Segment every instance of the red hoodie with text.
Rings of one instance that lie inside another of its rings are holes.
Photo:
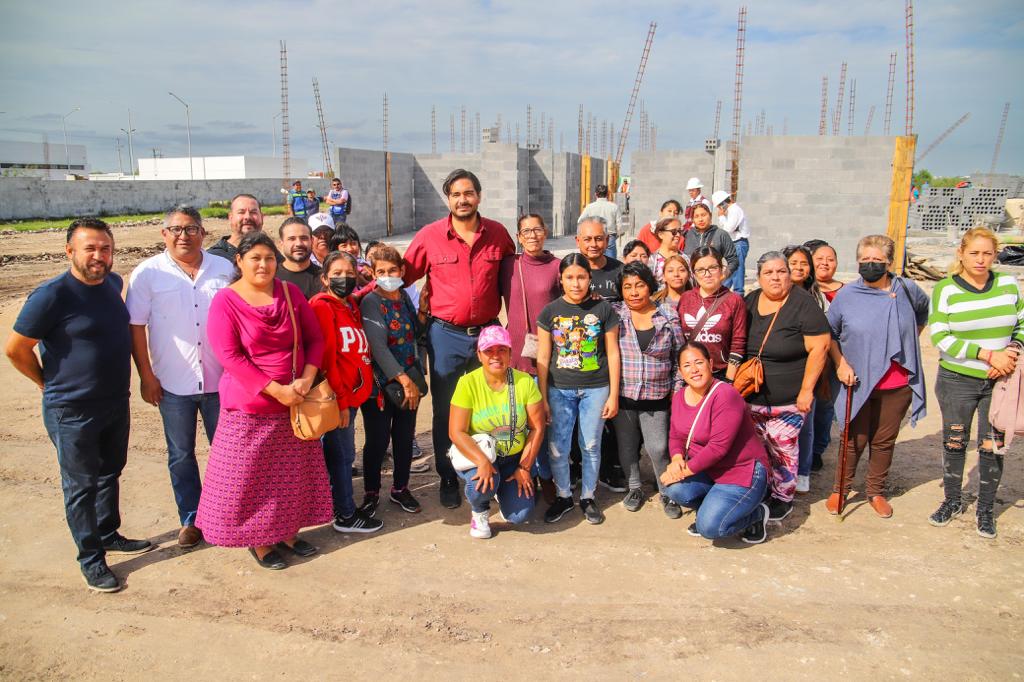
[[[371,358],[369,344],[363,328],[361,315],[358,309],[328,293],[319,293],[309,301],[320,325],[325,341],[322,369],[331,387],[337,395],[339,409],[359,407],[370,395],[373,385]]]

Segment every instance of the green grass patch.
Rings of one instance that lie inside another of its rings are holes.
[[[227,219],[229,210],[226,206],[210,206],[199,209],[201,215],[205,218]],[[287,206],[279,205],[262,206],[262,212],[264,216],[287,215]]]
[[[47,219],[16,221],[0,221],[0,230],[11,230],[19,232],[30,232],[48,230],[65,230],[78,217],[67,217],[65,218]],[[145,214],[130,214],[110,216],[98,216],[110,225],[115,226],[121,223],[135,223],[163,219],[163,213],[149,213]],[[205,218],[218,219],[226,219],[228,215],[228,209],[224,207],[205,207],[200,209],[200,214]],[[266,216],[287,215],[287,207],[280,205],[263,206],[262,212]]]

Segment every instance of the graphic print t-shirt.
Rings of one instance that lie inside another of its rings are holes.
[[[552,337],[552,349],[549,367],[552,385],[556,388],[589,388],[609,385],[609,375],[604,337],[605,333],[617,329],[619,318],[610,304],[605,300],[588,299],[579,304],[573,304],[560,297],[545,307],[538,318],[538,327],[550,333]]]
[[[510,401],[509,390],[494,391],[488,384],[481,367],[460,377],[451,401],[454,406],[471,410],[470,435],[485,433],[495,438],[497,445],[496,452],[499,457],[514,455],[522,451],[527,440],[528,423],[526,406],[534,404],[541,400],[541,394],[533,378],[524,372],[513,370],[513,378],[515,391],[516,417],[515,433],[511,434]]]

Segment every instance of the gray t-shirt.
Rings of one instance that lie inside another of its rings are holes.
[[[559,389],[594,388],[609,385],[609,374],[604,337],[605,333],[616,329],[619,324],[619,317],[610,304],[604,300],[588,299],[579,304],[573,304],[560,297],[544,307],[537,320],[538,327],[550,333],[552,337],[552,349],[549,370],[552,386]]]

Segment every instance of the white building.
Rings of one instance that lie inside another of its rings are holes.
[[[7,177],[39,177],[52,180],[63,180],[68,173],[76,175],[87,175],[89,168],[85,145],[68,144],[66,156],[64,144],[29,142],[0,141],[0,175]]]
[[[172,158],[150,158],[142,157],[137,159],[140,180],[191,180],[282,178],[282,159],[262,156],[208,156],[192,158],[192,170],[190,174],[188,157]],[[291,158],[290,163],[293,176],[299,178],[306,177],[307,159]]]

